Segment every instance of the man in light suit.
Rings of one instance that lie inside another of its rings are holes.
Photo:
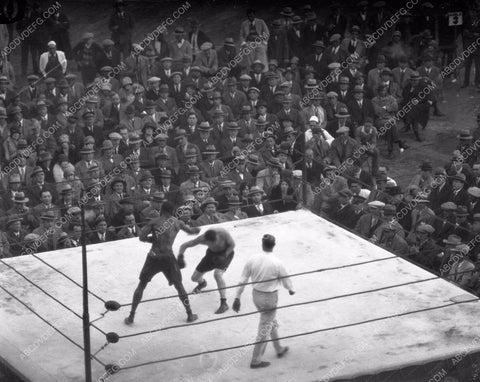
[[[218,69],[218,59],[216,51],[212,49],[213,45],[211,42],[205,42],[200,46],[201,51],[197,54],[195,59],[194,66],[198,66],[203,74],[207,76],[212,75],[216,73]]]
[[[374,109],[371,100],[364,98],[364,90],[356,87],[354,89],[354,98],[356,99],[350,101],[347,105],[349,111],[351,115],[351,119],[355,127],[363,125],[366,117],[374,118],[375,116]]]
[[[246,13],[247,15],[247,20],[245,20],[241,23],[240,32],[240,43],[242,47],[246,44],[247,38],[249,36],[257,36],[263,40],[257,47],[256,50],[257,56],[253,59],[260,60],[264,65],[266,68],[268,64],[267,57],[267,48],[268,40],[270,33],[268,28],[265,22],[261,19],[255,17],[255,11],[252,9],[248,9]]]
[[[199,168],[198,166],[193,165],[187,170],[187,174],[190,178],[180,184],[180,191],[184,197],[193,194],[193,189],[197,188],[203,188],[209,191],[210,187],[209,184],[205,182],[200,180],[200,176],[203,172]]]
[[[217,159],[216,158],[219,153],[214,146],[208,146],[202,154],[205,159],[201,162],[200,162],[199,166],[203,173],[202,178],[203,180],[211,185],[215,184],[220,176],[224,165],[222,161]]]
[[[278,185],[280,182],[280,173],[282,166],[278,158],[272,157],[266,164],[267,168],[262,170],[257,173],[256,180],[256,185],[264,191],[267,196],[269,196],[273,187]]]
[[[223,94],[223,100],[225,105],[230,107],[232,111],[234,119],[237,120],[241,114],[241,110],[242,106],[246,103],[246,96],[244,93],[237,90],[237,81],[235,77],[231,77],[227,79],[227,90]]]

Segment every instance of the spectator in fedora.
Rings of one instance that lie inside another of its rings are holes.
[[[5,235],[8,242],[10,254],[12,256],[19,256],[23,254],[26,254],[24,250],[24,242],[27,232],[22,226],[22,217],[15,215],[9,217],[6,223],[6,231]],[[4,257],[9,257],[7,256],[4,255]]]
[[[260,186],[252,186],[248,192],[248,196],[251,200],[251,203],[244,208],[245,213],[250,217],[255,217],[267,215],[271,214],[274,212],[273,208],[268,200],[262,200],[265,193]]]

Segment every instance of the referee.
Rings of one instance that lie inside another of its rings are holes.
[[[276,320],[276,311],[278,300],[278,290],[281,284],[288,290],[291,296],[295,294],[291,281],[283,265],[279,259],[272,254],[273,249],[275,246],[275,237],[269,234],[265,234],[262,239],[262,245],[263,253],[254,256],[248,260],[244,268],[240,284],[248,283],[249,278],[255,283],[253,289],[253,301],[255,305],[260,312],[260,320],[256,342],[266,341],[270,334],[278,357],[283,357],[290,348],[281,346],[278,339],[278,324]],[[250,366],[253,369],[266,367],[270,365],[270,362],[261,361],[268,342],[263,342],[255,345]],[[237,293],[233,306],[233,310],[238,313],[240,309],[240,298],[246,285],[242,285],[238,288]]]

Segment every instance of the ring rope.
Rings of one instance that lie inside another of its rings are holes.
[[[333,330],[346,328],[384,320],[403,316],[441,309],[452,306],[471,302],[478,301],[478,298],[472,298],[472,300],[456,302],[443,305],[426,308],[377,318],[342,325],[305,332],[280,337],[275,341],[280,340],[289,339]],[[152,364],[163,363],[188,358],[190,358],[206,354],[232,350],[249,346],[257,345],[258,344],[272,342],[272,338],[267,340],[259,341],[246,344],[211,350],[164,359],[142,363],[121,368],[118,370],[124,370],[151,365]]]
[[[285,278],[305,275],[322,272],[340,269],[356,266],[398,258],[398,256],[390,256],[383,258],[365,261],[364,262],[354,263],[345,265],[319,269],[291,274],[287,276],[280,276],[276,278],[262,281],[260,282],[249,282],[237,284],[220,288],[203,290],[202,293],[206,293],[229,289],[233,288],[237,288],[241,286],[251,285],[260,283],[264,283],[279,280]],[[173,295],[143,300],[139,304],[144,303],[163,300],[175,298],[178,298],[178,294]],[[121,307],[126,306],[130,306],[133,304],[131,303],[120,304]],[[188,296],[195,295],[198,293],[187,293]]]

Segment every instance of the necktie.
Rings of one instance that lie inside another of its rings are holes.
[[[260,74],[256,74],[256,78],[257,82],[260,82]]]
[[[262,216],[263,214],[263,206],[264,205],[260,204],[258,205],[257,206],[257,210]]]
[[[198,48],[197,47],[197,37],[196,33],[193,33],[192,36],[191,44],[194,49]]]
[[[400,81],[400,85],[403,85],[405,76],[405,70],[403,70],[405,69],[401,70]]]

